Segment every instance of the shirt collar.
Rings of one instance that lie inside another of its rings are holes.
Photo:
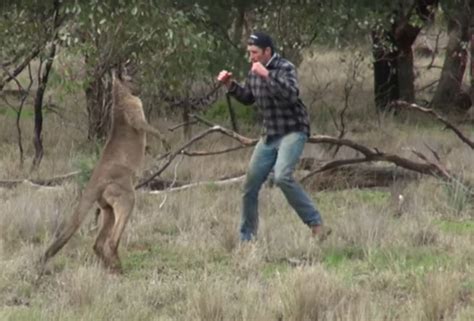
[[[268,67],[273,61],[277,56],[276,52],[275,54],[274,52],[272,56],[270,59],[266,64],[265,67]]]

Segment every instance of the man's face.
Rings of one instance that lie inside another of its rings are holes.
[[[247,50],[249,57],[250,62],[255,63],[255,62],[259,62],[263,64],[264,66],[270,60],[271,56],[271,48],[268,47],[264,49],[254,45],[247,45]]]

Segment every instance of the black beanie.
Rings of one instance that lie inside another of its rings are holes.
[[[273,53],[274,51],[274,46],[272,38],[267,34],[263,32],[258,32],[258,31],[251,34],[247,42],[248,45],[254,45],[260,48],[264,49],[268,47],[270,47]]]

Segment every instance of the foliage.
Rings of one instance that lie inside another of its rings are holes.
[[[23,56],[27,55],[35,48],[39,48],[44,46],[49,38],[49,28],[52,24],[47,22],[52,19],[53,6],[52,1],[45,2],[39,1],[32,1],[20,2],[8,1],[0,6],[0,30],[2,30],[2,35],[0,38],[0,62],[5,66],[13,65],[19,62]]]
[[[224,100],[219,100],[210,107],[205,113],[205,117],[210,120],[217,123],[227,122],[230,118],[229,114],[229,110],[226,99],[222,99]],[[238,122],[250,125],[255,124],[257,117],[257,113],[254,107],[244,105],[233,99],[231,102]]]
[[[78,168],[80,172],[76,179],[80,187],[84,188],[86,184],[89,180],[92,174],[92,172],[100,156],[100,147],[97,143],[95,146],[95,150],[92,154],[88,155],[83,155],[78,158],[75,162],[75,166],[74,167]]]

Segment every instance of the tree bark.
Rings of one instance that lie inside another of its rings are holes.
[[[33,142],[35,149],[35,154],[30,171],[36,170],[40,164],[44,154],[42,140],[43,114],[42,115],[43,107],[43,101],[44,95],[48,81],[50,71],[56,55],[56,42],[59,27],[61,24],[61,20],[59,17],[59,11],[61,4],[60,0],[54,0],[53,27],[53,34],[49,54],[47,55],[46,62],[44,69],[40,68],[38,76],[38,82],[39,82],[34,104],[34,135]]]
[[[395,19],[389,30],[384,30],[379,28],[372,31],[372,50],[374,58],[374,84],[375,104],[378,111],[385,111],[390,103],[399,99],[410,102],[413,102],[415,98],[413,54],[412,46],[421,29],[420,25],[412,25],[410,22],[415,15],[425,23],[432,20],[438,0],[418,0],[408,9],[406,4],[400,2],[400,6],[407,12],[394,12]]]
[[[31,171],[36,170],[40,164],[44,154],[44,150],[42,140],[43,116],[43,101],[44,95],[48,81],[50,71],[52,67],[53,62],[55,58],[56,50],[56,45],[52,42],[51,47],[44,69],[39,77],[39,84],[34,103],[34,133],[33,142],[35,150],[34,158],[32,164]]]
[[[372,31],[372,51],[374,59],[373,68],[374,66],[374,88],[375,104],[378,111],[384,111],[389,103],[399,99],[398,87],[397,65],[397,61],[396,57],[398,53],[395,48],[390,49],[385,46],[385,42],[394,43],[390,38],[390,34],[385,31]]]
[[[435,108],[447,112],[453,111],[456,106],[461,107],[465,105],[461,102],[463,94],[461,86],[465,70],[467,66],[467,44],[469,41],[469,27],[470,19],[469,0],[464,0],[462,5],[454,10],[448,22],[448,33],[449,37],[445,59],[443,66],[439,83],[431,104]]]
[[[245,18],[246,6],[245,4],[240,4],[237,8],[237,15],[234,20],[234,25],[232,37],[232,40],[235,46],[240,47],[242,47],[243,43],[243,34]]]
[[[111,89],[111,78],[107,73],[99,75],[99,74],[94,73],[90,76],[92,80],[85,90],[86,100],[86,105],[88,116],[88,140],[102,140],[106,138],[111,125],[110,113],[112,104]]]
[[[474,101],[474,1],[471,1],[470,10],[470,32],[469,30],[470,36],[470,95],[471,101]]]

